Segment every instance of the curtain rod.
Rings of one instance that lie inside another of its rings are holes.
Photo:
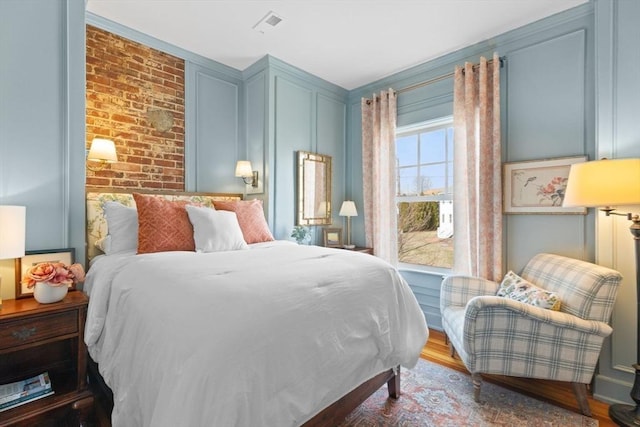
[[[447,74],[443,75],[421,82],[402,88],[396,91],[397,94],[401,93],[406,92],[420,88],[440,81],[451,77],[455,75],[455,71]],[[503,56],[504,57],[499,57],[500,65],[501,69],[504,65],[504,60],[507,58]],[[477,69],[479,66],[479,64],[474,64],[472,68]],[[486,62],[488,63],[492,63],[494,59],[491,59]]]

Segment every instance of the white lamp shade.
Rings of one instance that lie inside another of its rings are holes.
[[[0,259],[19,258],[25,256],[25,234],[26,208],[23,206],[6,206],[0,206]]]
[[[250,161],[246,161],[242,160],[244,161],[237,161],[235,172],[235,176],[238,177],[252,177],[253,175],[253,171],[252,166]]]
[[[344,201],[339,212],[339,216],[348,216],[346,217],[358,216],[357,211],[355,203],[352,201]]]
[[[108,163],[112,163],[117,162],[117,155],[114,142],[110,140],[106,139],[95,138],[92,142],[89,152],[87,156],[87,160],[96,161],[103,161]]]
[[[621,159],[601,160],[572,164],[570,170],[566,191],[563,201],[563,207],[599,207],[640,204],[640,158],[633,159]]]

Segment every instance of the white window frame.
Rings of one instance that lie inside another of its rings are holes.
[[[396,139],[400,137],[448,128],[453,126],[453,116],[451,115],[436,119],[396,128]],[[449,194],[402,196],[395,196],[396,207],[402,202],[422,202],[448,200],[453,200],[453,192]],[[399,262],[399,269],[406,271],[416,271],[439,275],[445,275],[451,272],[449,268],[418,264],[405,263]],[[445,162],[454,165],[453,160],[453,153],[446,152]],[[420,154],[420,144],[418,144],[417,164],[404,167],[418,167],[419,172],[421,166],[419,158]],[[445,182],[449,176],[454,174],[449,174],[445,167]],[[453,183],[447,183],[446,188],[453,188]]]

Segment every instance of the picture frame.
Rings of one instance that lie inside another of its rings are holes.
[[[25,274],[28,268],[36,264],[44,262],[61,262],[71,266],[75,261],[75,248],[60,248],[62,249],[36,250],[26,251],[24,256],[15,260],[15,299],[33,297],[33,288],[29,288],[21,283],[21,281]],[[68,290],[76,290],[76,285],[71,283]]]
[[[507,163],[503,164],[503,213],[511,214],[586,214],[588,210],[584,207],[562,207],[562,202],[568,179],[571,164],[584,162],[588,159],[585,156],[559,158]]]
[[[339,248],[343,247],[342,230],[341,228],[323,228],[323,235],[324,247]]]

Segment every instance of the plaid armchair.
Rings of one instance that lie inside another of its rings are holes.
[[[542,253],[532,258],[521,273],[522,278],[541,288],[556,293],[561,302],[560,311],[553,311],[503,297],[495,296],[500,284],[479,278],[460,276],[450,276],[443,281],[440,302],[444,330],[450,344],[452,356],[457,353],[472,375],[475,401],[479,400],[482,373],[546,379],[571,382],[582,413],[591,417],[587,396],[587,385],[591,382],[604,338],[612,333],[609,322],[621,277],[618,272],[598,265],[557,255]]]

